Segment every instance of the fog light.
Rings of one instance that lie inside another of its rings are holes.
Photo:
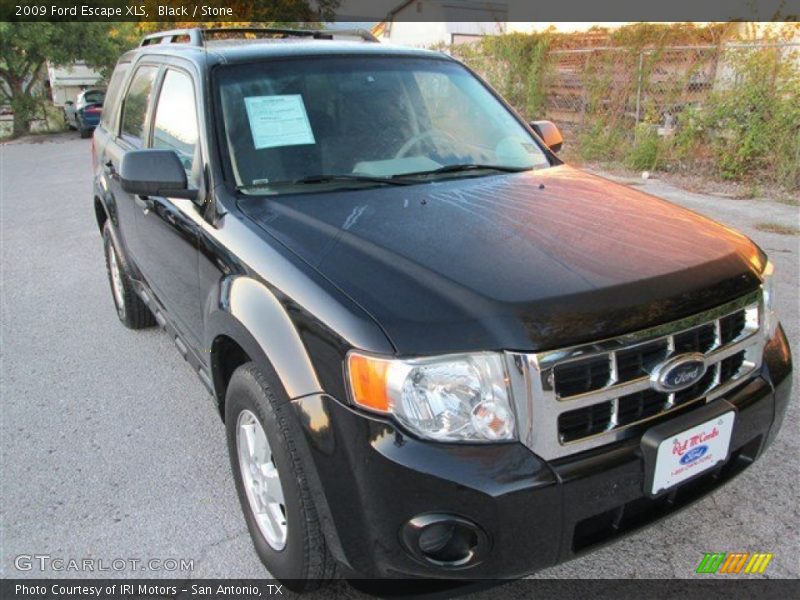
[[[454,568],[471,566],[477,563],[488,547],[488,537],[475,523],[454,515],[438,514],[417,515],[403,527],[401,536],[408,551],[417,559],[441,567]]]
[[[418,545],[423,554],[428,555],[433,555],[441,552],[452,540],[455,532],[455,528],[453,524],[448,522],[441,522],[429,526],[423,529],[418,538]]]

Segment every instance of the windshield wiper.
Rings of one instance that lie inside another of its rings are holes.
[[[294,185],[321,184],[333,182],[361,182],[391,185],[411,185],[421,183],[416,179],[406,179],[412,177],[461,172],[485,170],[489,170],[501,172],[514,173],[532,170],[532,167],[520,167],[497,165],[488,165],[472,163],[447,165],[431,170],[398,174],[386,177],[352,174],[322,174],[305,176],[298,179],[237,186],[237,191],[247,191],[272,187],[281,187]]]
[[[489,170],[501,172],[515,173],[533,170],[532,167],[520,167],[500,165],[496,165],[472,163],[465,163],[461,164],[456,164],[446,165],[435,169],[423,171],[407,173],[402,173],[396,177],[409,177],[473,171],[485,170]]]
[[[299,178],[290,183],[297,184],[309,184],[324,183],[342,181],[350,181],[379,183],[393,185],[408,185],[413,182],[406,181],[399,177],[384,177],[353,174],[320,174]]]
[[[333,182],[358,182],[375,183],[398,186],[403,185],[410,185],[419,182],[405,180],[400,177],[395,178],[371,176],[354,174],[317,174],[296,179],[237,186],[236,190],[245,192],[259,189],[275,187],[285,187],[295,185],[318,184]]]

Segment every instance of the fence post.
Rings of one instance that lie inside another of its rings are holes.
[[[643,58],[644,52],[640,50],[639,55],[637,81],[636,105],[635,120],[635,124],[638,126],[640,120],[641,100],[642,85],[643,75]]]
[[[585,126],[586,114],[588,99],[588,82],[590,62],[592,58],[592,51],[584,53],[583,70],[582,92],[581,103],[580,125],[579,126],[582,131]]]

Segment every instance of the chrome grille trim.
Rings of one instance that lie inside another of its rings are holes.
[[[629,438],[635,435],[636,426],[694,404],[710,401],[723,395],[760,367],[765,340],[760,330],[762,308],[760,290],[726,304],[693,316],[659,326],[613,338],[567,348],[530,354],[506,352],[509,377],[516,404],[519,439],[534,452],[545,459],[559,458]],[[669,393],[662,411],[620,426],[620,397],[652,389],[649,374],[621,383],[617,362],[618,352],[657,342],[665,342],[670,353],[675,348],[675,336],[707,324],[714,324],[714,343],[703,355],[709,372],[713,375],[711,383],[700,396],[676,404],[677,393]],[[610,376],[606,385],[591,391],[563,397],[556,394],[555,366],[604,356],[608,358]],[[572,441],[564,441],[559,434],[559,417],[564,413],[604,403],[611,403],[611,414],[608,425],[604,430]],[[738,336],[727,344],[722,345],[721,319],[741,311],[745,314],[744,328]],[[744,351],[743,365],[726,381],[721,381],[722,361]]]

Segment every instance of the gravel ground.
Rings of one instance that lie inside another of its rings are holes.
[[[232,577],[258,578],[266,575],[252,548],[237,501],[227,459],[223,427],[199,381],[160,331],[131,332],[117,322],[106,278],[101,244],[90,200],[90,144],[73,134],[39,138],[0,146],[0,219],[2,226],[2,366],[0,373],[2,456],[0,577],[81,575],[77,573],[17,572],[12,561],[19,554],[45,553],[55,557],[194,559],[192,578]],[[766,576],[799,577],[798,428],[799,411],[796,401],[790,408],[780,437],[758,464],[729,485],[677,516],[583,558],[539,573],[538,578],[690,578],[705,551],[767,551],[775,554]],[[642,189],[712,217],[751,236],[772,258],[777,267],[779,311],[797,357],[800,334],[798,295],[798,260],[800,237],[757,231],[756,223],[773,222],[798,227],[798,207],[767,201],[734,200],[686,192],[653,179],[629,182]],[[342,583],[318,597],[359,597],[358,593]],[[503,591],[525,596],[525,584],[511,582]],[[123,572],[120,576],[175,576],[166,572]],[[495,597],[494,591],[472,597]]]

